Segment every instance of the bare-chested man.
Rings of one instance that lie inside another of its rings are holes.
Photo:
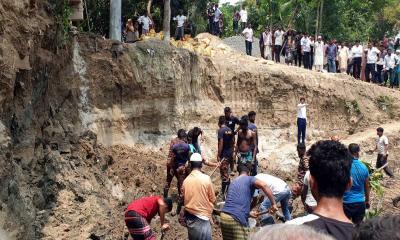
[[[257,136],[256,132],[252,131],[253,130],[248,129],[248,123],[247,119],[241,119],[239,123],[240,128],[238,132],[237,143],[235,150],[235,154],[237,158],[237,164],[242,163],[247,165],[250,164],[254,167],[252,168],[251,169],[251,174],[252,176],[256,175],[254,165],[256,161],[257,147]]]

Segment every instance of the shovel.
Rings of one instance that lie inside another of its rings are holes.
[[[210,179],[212,177],[215,172],[220,166],[216,166],[218,167],[215,167],[209,176],[210,176]],[[220,162],[220,164],[225,161],[225,158],[223,158]]]

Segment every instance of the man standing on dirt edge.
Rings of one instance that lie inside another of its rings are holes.
[[[130,234],[133,239],[139,239],[156,240],[156,237],[150,227],[150,222],[158,213],[160,217],[161,227],[161,231],[166,231],[169,229],[169,225],[165,221],[165,214],[171,211],[173,207],[172,199],[168,198],[163,199],[158,196],[154,196],[150,197],[146,197],[132,201],[128,206],[125,211],[125,222]]]
[[[221,194],[224,200],[225,198],[225,193],[226,193],[230,183],[229,168],[232,163],[233,165],[234,139],[234,133],[231,128],[225,125],[226,120],[224,116],[220,116],[218,123],[219,128],[218,133],[218,152],[217,159],[220,164],[221,184]]]
[[[391,170],[389,169],[387,160],[389,152],[388,153],[389,143],[388,138],[384,135],[383,134],[384,130],[382,127],[378,127],[380,128],[377,128],[377,133],[378,137],[376,141],[376,147],[374,151],[378,150],[377,162],[376,163],[376,168],[380,168],[384,166],[386,166],[383,168],[385,172],[389,177],[394,178],[394,176]]]
[[[188,232],[188,236],[189,240],[212,240],[212,231],[210,221],[212,217],[213,208],[215,200],[216,200],[212,182],[209,176],[201,172],[202,164],[202,158],[199,153],[195,153],[190,157],[191,172],[183,183],[182,192],[184,200],[186,225]]]
[[[298,135],[298,144],[300,144],[300,140],[301,138],[301,143],[305,144],[306,133],[307,121],[306,110],[306,106],[308,106],[309,105],[305,103],[305,98],[303,97],[300,98],[300,102],[297,106],[297,117]]]

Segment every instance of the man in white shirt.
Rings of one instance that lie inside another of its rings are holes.
[[[286,222],[292,219],[291,212],[290,214],[289,206],[288,202],[291,197],[291,191],[288,185],[281,179],[271,175],[267,174],[256,174],[255,178],[265,183],[271,190],[273,195],[276,202],[280,202],[283,214]],[[260,212],[264,212],[271,207],[271,203],[269,199],[265,197],[265,200],[261,203],[260,208]],[[274,220],[271,221],[271,216],[268,214],[262,214],[260,221],[261,226],[269,224]]]
[[[306,98],[302,97],[300,98],[300,102],[297,106],[297,117],[298,135],[298,144],[303,143],[304,145],[305,141],[306,133],[307,120],[306,111],[306,106],[309,105],[305,103],[305,99]],[[301,138],[301,143],[300,141]]]
[[[280,56],[282,48],[283,42],[284,31],[280,27],[274,32],[275,42],[275,60],[276,62],[280,62]]]
[[[246,50],[246,54],[250,56],[252,55],[252,51],[253,35],[253,31],[250,23],[248,23],[246,28],[243,30],[242,34],[244,35],[245,39]]]
[[[370,75],[372,75],[372,81],[375,82],[376,82],[375,76],[376,74],[376,64],[378,60],[378,57],[380,53],[380,50],[379,50],[370,43],[369,42],[366,50],[365,48],[365,50],[367,57],[367,62],[365,71],[366,81],[369,82],[370,82]]]
[[[376,141],[376,147],[374,151],[378,151],[377,161],[376,164],[376,168],[380,168],[384,166],[386,166],[383,168],[385,172],[389,177],[393,178],[394,176],[392,172],[387,165],[388,157],[389,151],[388,153],[389,143],[388,138],[384,135],[383,134],[384,130],[382,127],[378,127],[380,128],[377,128],[377,133],[378,137]]]
[[[302,38],[301,41],[301,52],[303,56],[303,64],[305,69],[310,69],[310,65],[311,57],[310,59],[311,45],[311,41],[309,37],[307,31]]]
[[[222,17],[222,12],[219,8],[219,5],[217,4],[215,4],[214,22],[213,24],[214,24],[213,28],[215,37],[220,35],[220,29],[219,24],[220,20]]]
[[[305,176],[303,184],[304,183],[302,191],[301,199],[303,203],[305,209],[307,213],[312,213],[316,207],[317,206],[317,202],[313,196],[311,191],[310,180],[310,171],[307,171]]]
[[[240,15],[241,29],[244,30],[244,29],[247,25],[248,14],[246,9],[243,6],[241,10],[239,13]]]
[[[316,70],[319,72],[321,72],[323,71],[324,59],[324,43],[322,40],[322,36],[318,36],[317,40],[314,44],[314,52],[315,56],[314,61],[314,65],[316,66]]]
[[[363,48],[360,44],[361,43],[357,40],[355,45],[353,46],[351,50],[353,62],[353,74],[354,78],[359,79],[360,79],[361,67],[362,60]]]
[[[391,52],[393,51],[389,48],[388,47],[387,54],[384,59],[383,71],[384,71],[385,77],[385,81],[386,83],[388,77],[389,79],[391,88],[394,88],[395,71],[395,67],[398,63],[399,64],[400,59],[398,59],[396,55]]]
[[[173,18],[174,21],[177,21],[177,25],[175,33],[175,40],[183,40],[184,34],[184,25],[187,19],[187,17],[183,15],[183,13],[181,9],[179,12],[179,15]]]
[[[138,20],[139,24],[143,25],[142,26],[142,35],[144,35],[148,34],[150,30],[150,26],[153,24],[151,19],[148,16],[147,12],[145,12],[144,15],[140,16]]]
[[[272,32],[270,31],[268,27],[266,27],[264,32],[263,32],[264,50],[264,55],[265,59],[271,59],[272,61]]]

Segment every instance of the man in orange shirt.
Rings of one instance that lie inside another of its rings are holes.
[[[210,220],[211,220],[213,210],[213,206],[216,199],[211,179],[208,175],[201,173],[202,163],[202,156],[198,153],[193,153],[190,159],[191,173],[186,178],[183,183],[182,192],[184,200],[186,226],[188,230],[188,236],[189,240],[212,240],[212,233]]]

